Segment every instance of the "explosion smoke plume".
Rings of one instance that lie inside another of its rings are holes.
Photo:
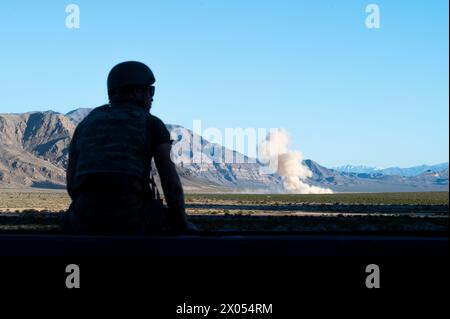
[[[313,175],[310,169],[303,164],[303,156],[300,151],[289,151],[289,135],[287,131],[283,129],[278,130],[270,133],[260,145],[260,154],[263,158],[270,159],[270,163],[276,163],[277,173],[283,177],[283,182],[284,188],[287,192],[301,194],[325,194],[334,193],[331,189],[313,186],[306,183],[307,178]]]

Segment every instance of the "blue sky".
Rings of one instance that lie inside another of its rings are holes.
[[[290,132],[293,142],[292,148],[301,150],[307,158],[311,158],[328,167],[348,163],[378,166],[412,166],[417,164],[447,162],[449,157],[448,38],[448,1],[361,1],[357,0],[285,1],[220,0],[110,1],[73,1],[81,9],[81,29],[67,29],[65,8],[69,1],[18,1],[0,4],[0,84],[1,90],[0,113],[50,109],[64,113],[77,107],[94,107],[106,103],[106,76],[113,65],[126,60],[138,60],[146,63],[153,69],[157,79],[157,90],[153,112],[165,121],[192,128],[193,120],[202,120],[204,127],[216,127],[222,130],[228,127],[285,128]],[[380,5],[381,29],[365,28],[365,6],[371,2]]]

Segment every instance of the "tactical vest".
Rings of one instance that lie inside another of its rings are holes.
[[[79,125],[77,129],[75,147],[77,156],[75,176],[79,176],[94,173],[121,173],[137,177],[147,181],[150,175],[151,163],[150,136],[148,136],[150,119],[150,114],[143,109],[138,107],[130,106],[110,107],[108,104],[94,109]]]

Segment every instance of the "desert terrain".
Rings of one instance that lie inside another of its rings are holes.
[[[237,232],[241,231],[256,232],[441,232],[448,231],[449,207],[448,192],[428,192],[426,193],[371,193],[306,195],[228,194],[186,194],[186,205],[189,218],[196,223],[201,231],[210,232]],[[64,190],[49,190],[26,188],[5,188],[0,190],[0,231],[60,232],[66,211],[70,203],[70,199]]]

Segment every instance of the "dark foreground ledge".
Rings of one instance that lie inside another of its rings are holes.
[[[402,256],[448,256],[448,234],[418,235],[335,234],[207,234],[176,236],[72,236],[60,234],[12,234],[0,234],[0,256]]]

